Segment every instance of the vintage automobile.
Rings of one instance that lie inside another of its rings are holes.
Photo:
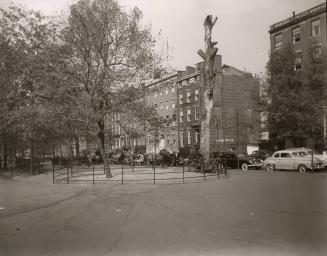
[[[245,171],[251,168],[255,169],[259,169],[263,166],[263,162],[261,158],[255,157],[251,156],[253,155],[239,154],[238,157],[239,164],[238,164],[240,168],[244,171]]]
[[[261,168],[262,166],[262,161],[259,160],[252,157],[248,155],[242,154],[237,154],[230,152],[219,152],[218,156],[222,161],[223,162],[225,167],[233,169],[241,168],[243,170],[247,170],[250,168]]]
[[[267,158],[271,156],[274,153],[268,150],[256,150],[254,151],[249,155],[252,157],[257,159],[261,159],[263,161]]]
[[[316,157],[312,158],[309,156],[304,155],[297,149],[292,149],[290,150],[286,150],[276,151],[272,156],[265,159],[263,165],[266,170],[270,172],[276,170],[297,170],[301,173],[305,173],[309,169],[323,169],[323,163]]]
[[[311,149],[303,147],[299,148],[291,148],[294,150],[298,150],[300,154],[304,156],[308,156],[312,157],[312,151],[313,153],[313,157],[316,158],[318,158],[323,164],[325,169],[326,167],[327,169],[327,155],[319,154]]]

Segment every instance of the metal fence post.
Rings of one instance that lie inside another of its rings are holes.
[[[155,177],[155,164],[154,166],[154,170],[153,168],[154,172],[154,185],[156,180]]]
[[[53,161],[52,163],[52,167],[53,181],[53,185],[55,182],[55,175],[54,177],[55,173],[55,167]]]
[[[92,171],[93,181],[93,185],[95,182],[95,174],[94,163],[93,166]]]
[[[67,184],[69,184],[69,165],[68,164],[66,169],[67,171]]]
[[[74,160],[70,159],[70,163],[71,173],[71,177],[73,177],[73,161]]]
[[[11,177],[10,178],[13,182],[13,175],[14,177],[13,168],[11,168],[11,169]]]
[[[124,181],[124,179],[123,181],[124,169],[124,165],[122,165],[122,174],[121,172],[122,180],[122,186]]]
[[[205,179],[205,168],[203,171],[204,177],[204,181]]]
[[[184,182],[185,176],[184,165],[183,163],[183,169],[182,167],[183,173],[183,184]]]

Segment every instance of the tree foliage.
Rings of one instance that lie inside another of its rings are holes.
[[[267,85],[264,92],[266,97],[265,105],[268,116],[267,124],[270,138],[275,144],[281,143],[280,147],[284,146],[285,139],[289,139],[296,146],[303,146],[306,138],[313,138],[320,141],[322,137],[323,125],[322,119],[323,115],[323,107],[326,103],[324,100],[325,95],[326,81],[324,78],[325,66],[325,52],[323,51],[318,55],[316,46],[311,47],[303,54],[307,54],[307,62],[302,63],[302,69],[296,71],[294,67],[296,55],[291,45],[288,45],[277,51],[272,52],[267,67],[267,72],[268,76]]]
[[[23,142],[22,151],[29,148],[33,157],[35,147],[39,144],[55,146],[63,141],[72,149],[73,140],[80,136],[87,137],[96,137],[99,142],[102,158],[106,159],[104,152],[105,134],[111,124],[104,121],[115,114],[123,114],[139,121],[145,120],[145,116],[149,114],[148,107],[143,104],[141,99],[144,93],[140,84],[153,70],[153,65],[157,59],[153,50],[154,42],[149,29],[141,25],[142,14],[140,10],[135,7],[130,13],[126,12],[113,0],[81,0],[71,5],[69,16],[62,19],[44,16],[40,12],[25,10],[12,4],[5,10],[0,10],[0,74],[2,111],[0,115],[2,119],[1,132],[9,138],[9,132],[15,132],[17,138]],[[131,136],[138,136],[138,131],[130,129]],[[107,176],[111,176],[108,162],[104,161],[107,168]]]

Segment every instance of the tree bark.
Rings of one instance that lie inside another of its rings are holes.
[[[8,147],[7,138],[5,133],[3,133],[3,166],[4,170],[7,170],[8,168],[8,162],[7,164],[8,158]]]
[[[34,132],[32,128],[32,135],[30,141],[31,150],[30,151],[30,170],[33,174],[34,175],[35,175],[34,166]]]
[[[204,157],[205,162],[208,163],[210,159],[210,125],[212,113],[213,105],[213,87],[215,80],[215,74],[213,70],[215,56],[219,48],[214,47],[216,44],[216,42],[211,42],[211,32],[217,18],[213,21],[211,15],[208,15],[205,20],[204,24],[205,30],[205,52],[199,49],[198,54],[204,59],[204,72],[203,81],[202,85],[204,90],[204,113],[203,118],[201,124],[201,138],[200,149]]]
[[[79,153],[80,149],[79,144],[79,140],[78,136],[74,136],[75,142],[75,149],[76,157],[79,157],[80,154]]]
[[[102,157],[103,160],[105,173],[107,178],[109,178],[113,177],[110,168],[109,160],[107,157],[105,153],[105,145],[104,120],[102,119],[97,122],[98,126],[98,129],[97,138],[100,145],[100,153]]]

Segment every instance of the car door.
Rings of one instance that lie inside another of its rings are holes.
[[[280,155],[280,164],[279,162],[280,169],[291,169],[293,168],[292,155],[288,152],[282,152]]]
[[[280,153],[275,153],[272,157],[271,161],[272,160],[275,167],[275,169],[280,169]]]

